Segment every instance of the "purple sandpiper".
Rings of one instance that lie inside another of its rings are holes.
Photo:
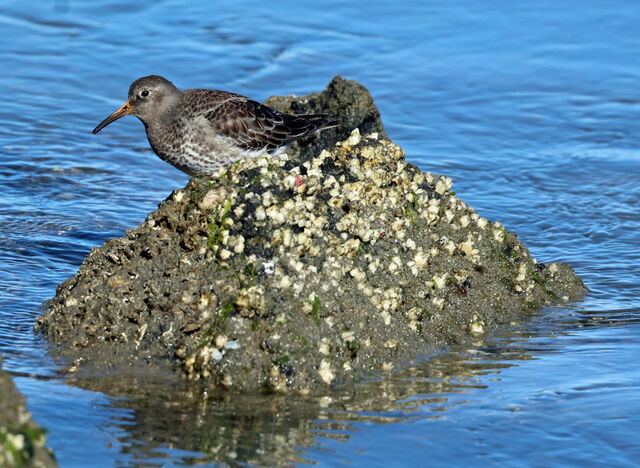
[[[189,89],[182,92],[164,77],[152,75],[135,80],[129,88],[128,101],[99,124],[91,133],[95,134],[114,121],[128,114],[133,114],[143,122],[150,145],[159,157],[189,175],[209,174],[240,159],[256,157],[266,153],[273,154],[280,152],[289,143],[328,128],[334,127],[339,124],[325,115],[302,115],[286,114],[240,95],[224,91],[208,89]]]

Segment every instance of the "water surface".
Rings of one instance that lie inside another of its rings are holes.
[[[0,16],[3,105],[0,114],[0,352],[37,422],[49,429],[48,442],[61,466],[173,466],[216,463],[269,465],[302,464],[539,466],[632,465],[640,458],[636,435],[640,422],[640,272],[640,127],[640,65],[640,5],[633,2],[544,2],[476,2],[350,3],[331,1],[318,5],[284,2],[139,2],[134,5],[109,0],[98,5],[67,1],[1,4]],[[499,220],[517,235],[540,261],[568,261],[592,290],[582,304],[546,309],[479,342],[446,350],[401,373],[297,401],[281,397],[205,395],[198,389],[115,381],[109,391],[95,391],[90,383],[61,378],[60,365],[46,356],[44,342],[31,331],[42,302],[54,294],[56,285],[73,275],[90,249],[136,225],[172,190],[184,185],[188,178],[150,153],[141,123],[129,116],[94,137],[90,129],[124,102],[129,83],[141,75],[162,74],[181,87],[216,87],[263,99],[274,94],[305,94],[323,89],[336,73],[367,85],[379,107],[389,136],[407,150],[407,158],[422,169],[452,176],[456,194],[488,219]]]

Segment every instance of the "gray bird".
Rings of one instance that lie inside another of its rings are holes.
[[[159,157],[189,175],[209,174],[240,159],[257,157],[266,153],[273,154],[282,151],[287,144],[325,129],[337,126],[337,122],[324,115],[296,115],[283,113],[240,95],[224,91],[208,89],[189,89],[182,92],[164,77],[152,75],[135,80],[129,88],[128,101],[99,124],[91,133],[95,134],[114,121],[128,114],[133,114],[143,122],[150,145]]]

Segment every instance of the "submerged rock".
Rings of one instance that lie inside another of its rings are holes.
[[[138,227],[92,251],[75,276],[61,285],[37,324],[47,339],[58,345],[56,352],[74,361],[75,372],[117,374],[172,366],[181,376],[217,387],[245,390],[259,389],[308,391],[315,387],[349,381],[373,372],[390,371],[443,346],[485,333],[497,324],[548,304],[577,300],[586,290],[569,265],[537,263],[512,232],[482,217],[451,192],[451,179],[423,172],[407,162],[402,149],[386,139],[374,104],[362,86],[336,77],[325,92],[308,98],[269,101],[291,112],[327,112],[357,127],[327,131],[284,155],[243,161],[210,177],[192,178],[185,188],[175,191]]]
[[[24,398],[17,390],[9,374],[0,369],[0,467],[58,467],[52,453],[45,446],[45,431],[34,423],[26,409]]]

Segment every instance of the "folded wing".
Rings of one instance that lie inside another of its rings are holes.
[[[259,150],[272,151],[280,147],[321,130],[337,126],[337,122],[330,119],[325,115],[303,115],[285,114],[260,103],[238,95],[228,94],[228,99],[219,101],[219,105],[203,114],[215,129],[217,133],[232,139],[237,146],[247,150]]]

